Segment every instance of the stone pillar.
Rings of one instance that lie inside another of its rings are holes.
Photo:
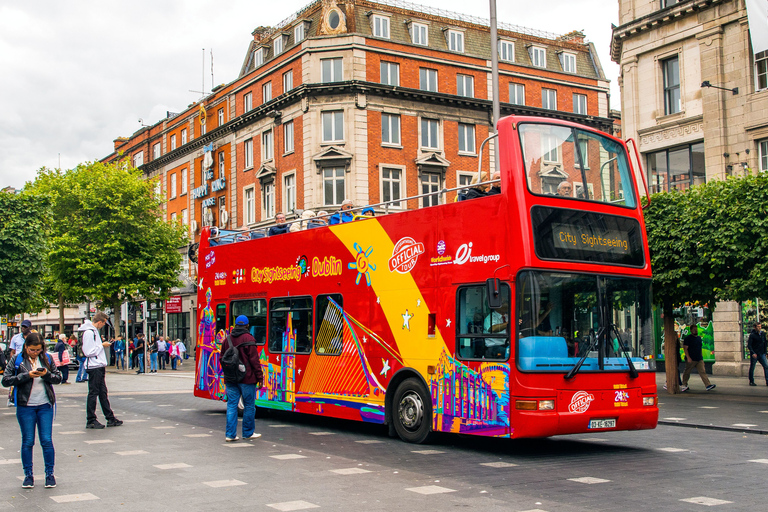
[[[740,304],[736,302],[718,302],[713,314],[714,341],[716,362],[712,368],[713,375],[736,376],[740,377],[745,375],[743,365],[741,319]]]

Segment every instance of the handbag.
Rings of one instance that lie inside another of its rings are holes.
[[[68,365],[70,364],[71,360],[68,350],[64,350],[60,358],[58,351],[51,354],[55,364],[58,367]]]

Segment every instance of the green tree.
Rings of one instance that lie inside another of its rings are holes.
[[[46,304],[42,294],[47,235],[46,227],[49,221],[49,210],[46,203],[39,197],[30,193],[18,194],[0,191],[0,315],[14,315],[29,311],[40,311]]]
[[[120,304],[125,300],[167,298],[170,288],[177,286],[181,260],[179,249],[186,244],[186,235],[182,225],[166,223],[162,218],[162,199],[153,192],[153,184],[142,178],[142,172],[127,166],[127,160],[111,164],[87,163],[65,172],[42,169],[31,188],[49,197],[53,213],[51,241],[48,263],[55,290],[63,297],[85,297],[112,307],[118,326],[120,321]]]

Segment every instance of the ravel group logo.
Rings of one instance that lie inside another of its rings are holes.
[[[469,262],[472,263],[480,263],[497,262],[501,259],[499,254],[491,255],[485,255],[473,256],[472,251],[473,243],[469,242],[461,245],[457,251],[453,263],[455,264],[462,265]]]
[[[569,411],[572,413],[583,413],[587,411],[591,403],[595,399],[594,395],[590,394],[585,391],[577,391],[573,396],[571,401],[569,405]]]
[[[416,242],[413,238],[407,237],[402,237],[395,245],[392,256],[389,260],[389,268],[390,272],[397,272],[403,274],[410,272],[416,265],[419,256],[425,252],[424,243]]]

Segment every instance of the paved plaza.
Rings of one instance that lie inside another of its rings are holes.
[[[502,440],[440,435],[430,445],[412,445],[388,436],[384,427],[273,411],[257,418],[258,441],[224,443],[224,404],[192,397],[193,373],[185,371],[146,375],[112,372],[107,376],[113,407],[126,425],[102,430],[85,430],[85,383],[58,387],[59,405],[54,427],[58,488],[44,490],[40,446],[35,446],[36,488],[22,490],[18,427],[13,409],[0,408],[0,510],[86,511],[91,510],[170,510],[285,511],[318,509],[348,511],[434,510],[533,511],[658,510],[697,511],[711,505],[720,510],[762,510],[767,499],[768,434],[768,387],[748,388],[745,379],[712,378],[719,388],[710,393],[697,389],[694,379],[691,393],[675,396],[660,392],[661,425],[654,431],[604,433],[535,440]]]

